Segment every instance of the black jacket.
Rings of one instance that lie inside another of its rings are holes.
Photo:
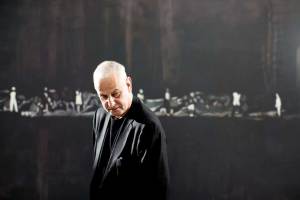
[[[90,188],[90,196],[92,200],[97,199],[105,200],[106,199],[134,199],[165,200],[167,197],[167,193],[169,181],[169,176],[166,146],[166,139],[164,131],[158,118],[142,103],[134,96],[132,104],[128,112],[124,117],[124,122],[120,129],[116,135],[111,151],[107,155],[105,160],[105,153],[108,151],[105,145],[108,139],[109,129],[109,124],[112,119],[110,114],[106,112],[103,108],[99,108],[95,113],[93,123],[94,160],[93,169],[93,175]]]

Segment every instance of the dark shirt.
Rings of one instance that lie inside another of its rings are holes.
[[[109,137],[110,145],[110,150],[111,150],[115,140],[116,135],[120,133],[121,131],[122,125],[124,121],[124,118],[118,119],[117,119],[113,117],[111,117],[110,120],[110,139]]]

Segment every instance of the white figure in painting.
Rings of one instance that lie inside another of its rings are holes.
[[[143,89],[139,89],[139,93],[138,91],[137,96],[143,103],[145,99],[145,98]]]
[[[42,111],[46,112],[49,112],[49,97],[50,99],[48,92],[48,88],[46,87],[44,87],[43,98],[42,97],[44,105],[44,110]]]
[[[171,105],[170,107],[171,96],[169,88],[166,88],[165,94],[164,97],[164,107],[165,107],[168,114],[170,113],[170,109]]]
[[[75,93],[75,103],[77,112],[80,112],[81,111],[81,107],[83,103],[82,98],[82,93],[78,90],[76,90]]]
[[[11,89],[10,95],[10,99],[9,106],[11,112],[18,112],[18,108],[16,96],[16,88],[13,86]]]
[[[237,92],[233,92],[232,97],[233,95],[233,101],[232,103],[233,107],[232,112],[232,116],[234,116],[236,112],[240,112],[240,102],[241,94],[240,94]]]
[[[281,115],[281,110],[282,104],[281,99],[278,93],[276,93],[275,105],[276,111],[277,116],[280,117]]]

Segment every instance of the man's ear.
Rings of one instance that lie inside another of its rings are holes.
[[[130,92],[132,92],[132,81],[131,77],[128,76],[126,80],[126,84],[129,89]]]

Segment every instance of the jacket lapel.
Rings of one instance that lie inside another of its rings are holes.
[[[106,115],[104,121],[103,126],[101,128],[101,132],[99,136],[97,137],[101,137],[100,138],[96,140],[96,146],[95,157],[93,165],[93,170],[95,170],[97,166],[98,161],[102,151],[105,137],[107,134],[107,128],[110,117],[109,115]],[[100,122],[98,124],[97,122],[98,129],[101,124],[100,123]]]
[[[122,126],[115,139],[112,149],[107,166],[102,180],[104,181],[109,171],[111,170],[113,162],[114,161],[117,159],[124,147],[126,142],[126,138],[128,137],[130,125],[132,124],[133,120],[134,119],[127,119]],[[123,128],[124,126],[124,130]]]

